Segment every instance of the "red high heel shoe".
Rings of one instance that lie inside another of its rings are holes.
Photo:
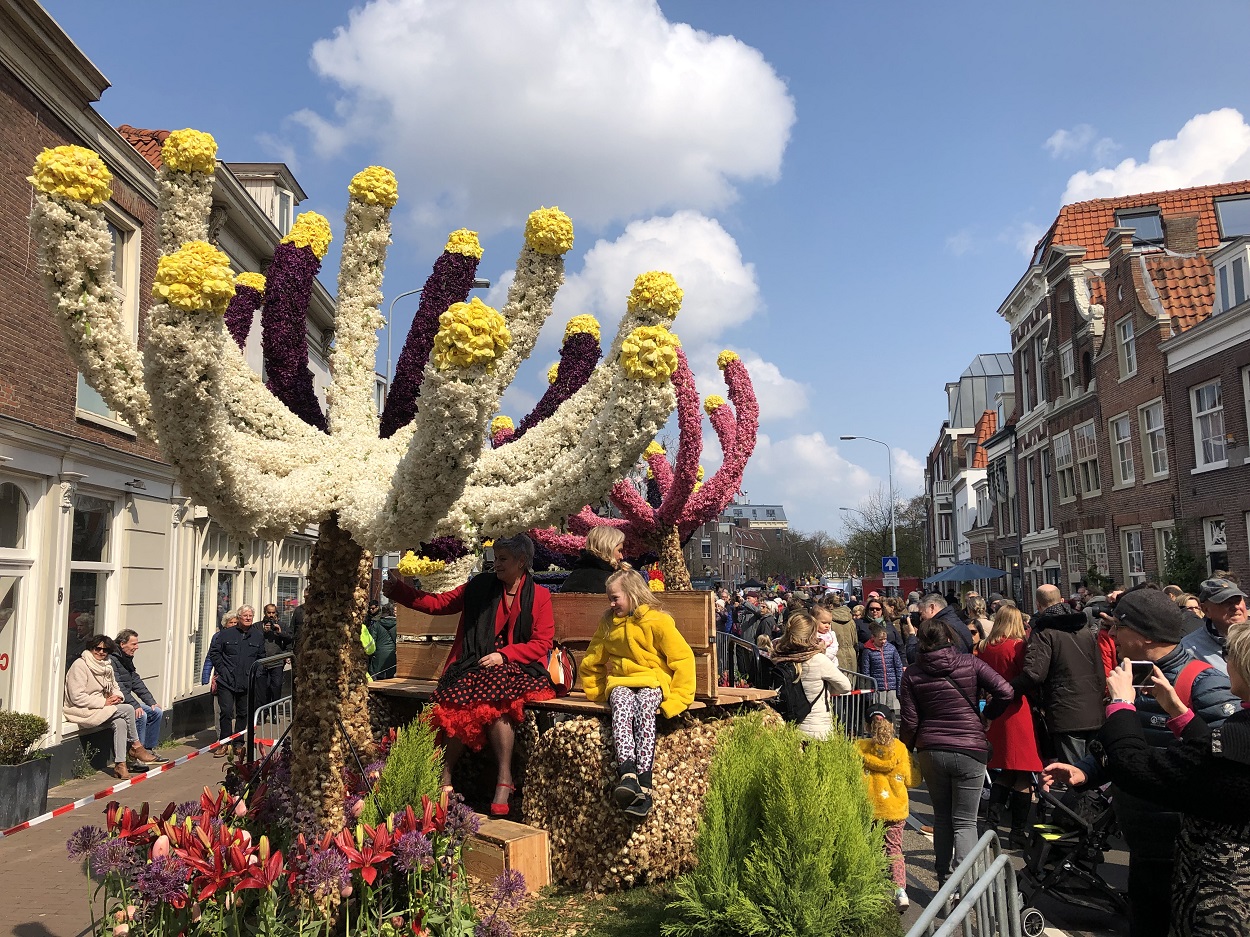
[[[510,800],[511,792],[516,789],[512,784],[497,784],[497,788],[506,788],[509,792],[508,798],[502,803],[492,802],[490,805],[490,814],[494,816],[507,816],[510,812]]]

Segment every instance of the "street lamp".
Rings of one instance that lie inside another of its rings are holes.
[[[887,449],[888,459],[890,509],[891,541],[892,555],[898,557],[896,537],[895,518],[895,509],[894,505],[895,499],[892,478],[892,449],[887,443],[871,437],[851,435],[843,435],[839,438],[844,441],[857,440],[870,441],[882,445]]]
[[[399,300],[409,296],[419,294],[423,292],[424,287],[401,293],[394,298],[389,306],[385,321],[387,336],[387,364],[386,373],[387,389],[389,394],[392,373],[392,355],[391,322],[394,306]],[[471,289],[488,289],[492,285],[490,279],[474,278]]]

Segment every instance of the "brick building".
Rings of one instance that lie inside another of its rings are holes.
[[[76,728],[61,719],[62,676],[93,631],[114,635],[125,627],[139,631],[138,668],[177,731],[202,728],[211,721],[212,705],[198,678],[208,642],[225,607],[299,600],[307,570],[312,539],[300,531],[279,542],[235,542],[184,495],[156,447],[139,439],[80,377],[63,348],[60,332],[49,310],[26,220],[31,206],[30,169],[40,150],[69,143],[99,151],[113,176],[113,198],[103,207],[113,237],[116,278],[132,334],[140,347],[158,250],[155,169],[164,132],[111,127],[93,108],[109,83],[34,0],[0,0],[0,193],[0,706],[44,715],[53,727],[48,743],[54,754],[54,776],[63,776],[77,745]],[[219,163],[210,233],[238,270],[263,271],[302,194],[285,167],[275,164],[242,164],[239,175]],[[310,360],[319,388],[328,382],[323,343],[329,339],[334,304],[318,285],[309,319]],[[259,327],[253,328],[247,359],[260,370]],[[281,215],[281,192],[289,198],[286,216]],[[260,204],[266,185],[273,205]]]

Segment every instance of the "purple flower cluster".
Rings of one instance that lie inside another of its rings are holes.
[[[396,860],[396,864],[400,870],[407,873],[428,870],[433,864],[432,845],[430,839],[418,831],[414,830],[403,834],[397,838],[394,849]]]
[[[477,271],[478,259],[467,255],[445,251],[437,260],[421,294],[420,303],[399,358],[380,423],[380,438],[388,438],[412,420],[417,410],[417,399],[439,324],[439,318],[452,304],[466,301]]]
[[[80,828],[73,833],[67,841],[67,852],[70,859],[79,860],[87,857],[98,846],[106,840],[106,832],[100,827],[87,825]]]
[[[189,871],[185,863],[177,856],[171,855],[154,859],[135,876],[135,887],[144,898],[151,903],[163,903],[177,906],[186,896]]]
[[[335,847],[310,853],[304,863],[299,878],[305,889],[315,895],[325,896],[338,893],[349,884],[351,880],[347,857]]]
[[[90,867],[93,874],[100,877],[117,875],[127,882],[132,882],[141,865],[135,849],[126,840],[119,838],[111,838],[99,843],[90,851]]]
[[[469,549],[459,538],[452,536],[441,536],[420,544],[417,553],[421,556],[450,563],[465,556],[469,553]]]
[[[548,386],[547,390],[531,412],[521,421],[513,437],[514,441],[524,435],[528,430],[552,415],[561,404],[583,387],[590,377],[602,354],[597,340],[591,333],[579,332],[569,336],[562,346],[556,381]]]
[[[449,837],[452,848],[460,846],[469,836],[479,831],[480,822],[477,816],[471,808],[461,800],[456,800],[449,804],[447,810],[445,831]]]
[[[240,348],[244,347],[252,325],[255,311],[262,306],[263,296],[261,291],[247,285],[236,285],[236,291],[227,308],[225,315],[225,323],[228,331]]]
[[[513,931],[509,923],[493,914],[489,919],[478,922],[474,929],[474,937],[512,937]]]
[[[327,422],[315,394],[312,375],[308,365],[307,318],[313,285],[320,267],[320,261],[311,248],[282,242],[275,250],[273,261],[268,271],[262,311],[262,344],[268,389],[301,419],[323,431],[327,431]]]
[[[526,893],[526,885],[524,876],[519,870],[505,870],[496,877],[492,887],[491,898],[501,907],[510,909],[519,906]]]

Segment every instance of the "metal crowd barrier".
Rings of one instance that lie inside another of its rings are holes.
[[[256,748],[266,749],[275,745],[280,741],[290,726],[293,718],[293,697],[287,696],[257,708],[249,729],[247,756],[249,762],[255,760]]]
[[[865,722],[868,709],[875,704],[882,701],[879,695],[878,685],[873,677],[858,672],[843,670],[843,674],[849,679],[852,688],[848,693],[836,694],[830,693],[828,699],[831,710],[841,724],[846,735],[852,739],[866,735]]]
[[[284,698],[271,701],[270,697],[279,696],[283,678],[283,674],[288,660],[293,662],[294,654],[288,651],[258,659],[250,669],[247,689],[246,754],[248,762],[253,761],[257,713],[279,702]],[[275,675],[270,671],[276,671],[277,681],[272,679]],[[292,697],[283,697],[289,702]]]
[[[730,633],[718,631],[716,635],[717,643],[717,655],[721,676],[728,686],[737,686],[740,679],[745,680],[750,687],[767,689],[767,681],[758,647],[750,642]]]
[[[958,866],[909,931],[907,937],[992,937],[1024,937],[1021,921],[1021,900],[1010,856],[1002,852],[997,834],[991,830],[981,837],[972,851]],[[954,908],[945,913],[952,900],[956,901]]]

